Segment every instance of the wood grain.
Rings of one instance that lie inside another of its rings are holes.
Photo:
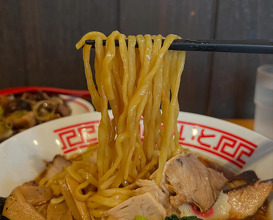
[[[19,84],[24,85],[26,82],[25,70],[24,66],[25,58],[24,60],[23,42],[21,34],[22,30],[19,24],[20,20],[19,8],[16,0],[11,0],[9,1],[0,1],[0,63],[0,88],[4,88],[17,86]]]
[[[118,0],[112,0],[103,1],[97,0],[92,1],[84,0],[77,1],[69,0],[41,1],[28,0],[14,1],[14,9],[10,9],[14,14],[18,14],[18,18],[14,22],[16,27],[21,30],[20,35],[22,42],[13,47],[17,49],[9,52],[14,56],[20,55],[24,60],[23,73],[25,81],[21,80],[15,80],[14,86],[34,85],[41,86],[52,86],[66,88],[81,89],[85,89],[86,85],[82,61],[82,55],[81,51],[77,51],[75,47],[76,42],[86,33],[93,30],[97,30],[108,34],[118,26]],[[11,50],[6,46],[12,42],[19,35],[11,32],[8,36],[9,41],[4,39],[5,50]],[[14,60],[9,60],[6,65],[14,66]],[[13,85],[6,81],[3,87],[9,87]],[[12,22],[13,20],[9,15],[8,22]],[[5,54],[1,51],[0,56],[4,58]],[[8,69],[1,64],[1,73],[3,68]],[[11,28],[13,32],[17,32],[15,28]],[[8,27],[3,26],[7,31]],[[0,4],[5,4],[2,0]]]
[[[171,33],[178,34],[184,38],[201,39],[238,39],[273,38],[273,0],[246,0],[242,1],[232,0],[227,1],[213,0],[141,0],[137,1],[117,0],[80,0],[76,1],[70,0],[41,1],[29,0],[0,0],[0,89],[18,86],[51,86],[75,89],[86,89],[86,85],[83,67],[81,51],[77,51],[74,45],[86,32],[96,30],[109,34],[114,30],[118,30],[126,34],[161,34],[165,36]],[[253,99],[257,67],[262,64],[273,63],[273,55],[266,55],[192,52],[188,52],[179,94],[180,110],[204,114],[222,118],[253,118],[254,108]]]
[[[35,4],[30,4],[26,5],[27,1],[22,3],[22,8],[24,8],[24,25],[26,46],[30,51],[28,54],[28,69],[29,83],[37,85],[46,84],[50,86],[54,86],[79,89],[86,88],[86,84],[84,74],[82,60],[82,52],[75,49],[75,43],[86,33],[93,30],[97,30],[109,34],[113,28],[117,27],[118,19],[118,14],[117,1],[113,0],[101,1],[97,0],[92,2],[87,0],[83,1],[63,0],[55,1],[35,1]],[[33,39],[36,43],[34,48],[32,44]],[[33,9],[37,11],[34,13],[30,13]],[[38,70],[40,73],[36,74]]]
[[[214,16],[214,1],[208,0],[194,0],[190,1],[184,0],[174,0],[170,1],[164,0],[159,1],[155,0],[145,1],[147,0],[131,1],[121,0],[120,21],[120,30],[126,34],[132,34],[145,33],[166,35],[172,33],[179,35],[184,38],[201,39],[210,39],[213,30]],[[185,69],[183,73],[180,91],[179,95],[180,107],[183,111],[187,111],[206,114],[208,93],[211,56],[211,53],[204,53],[188,52],[187,56]]]
[[[210,98],[210,110],[208,114],[216,117],[235,118],[252,118],[254,113],[254,104],[253,100],[254,94],[256,75],[256,68],[261,64],[268,61],[272,61],[272,55],[241,54],[224,53],[215,53],[214,57],[212,70],[213,74],[211,83]],[[262,38],[260,39],[272,38],[273,34],[273,27],[266,16],[271,12],[272,14],[272,8],[268,12],[267,7],[273,7],[272,2],[268,1],[259,1],[251,0],[241,1],[232,0],[228,1],[219,1],[218,15],[216,31],[216,39],[253,39]],[[262,16],[263,10],[267,12]]]
[[[257,8],[257,21],[258,19],[257,28],[257,38],[262,39],[262,38],[266,38],[273,39],[273,1],[269,0],[262,1],[260,0]],[[262,64],[273,64],[273,54],[271,55],[259,55],[259,63]]]

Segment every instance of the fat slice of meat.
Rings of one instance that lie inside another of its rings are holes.
[[[5,115],[7,115],[19,110],[24,110],[31,111],[31,106],[29,102],[21,99],[20,98],[16,98],[8,102],[5,106]]]
[[[169,216],[173,214],[179,215],[179,213],[177,209],[173,207],[174,206],[170,204],[169,196],[165,193],[162,190],[155,182],[154,180],[150,180],[144,179],[146,180],[140,179],[135,183],[141,188],[137,188],[135,191],[135,195],[139,195],[143,194],[147,192],[151,193],[154,197],[155,198],[163,205],[166,210],[167,216]]]
[[[163,192],[161,188],[156,184],[154,180],[148,180],[140,179],[135,183],[140,187],[136,189],[135,192],[136,195],[140,195],[145,193],[148,192],[152,194],[165,208],[169,203],[169,198],[167,194]]]
[[[194,154],[188,153],[183,153],[171,159],[167,162],[164,169],[163,178],[161,185],[164,191],[171,194],[170,199],[171,204],[176,208],[185,203],[193,204],[199,208],[202,213],[210,209],[216,201],[218,197],[220,192],[228,180],[223,176],[223,174],[216,171],[203,165],[197,158]]]
[[[134,196],[127,200],[123,202],[119,205],[109,210],[104,213],[107,218],[109,219],[130,220],[134,220],[136,216],[143,216],[150,220],[157,220],[164,219],[166,215],[166,211],[164,207],[153,197],[151,193],[145,193],[140,195]]]
[[[170,202],[169,195],[168,195],[162,191],[162,189],[156,184],[154,180],[146,180],[140,179],[135,183],[140,187],[135,190],[135,194],[138,195],[139,195],[143,194],[147,192],[151,193],[154,197],[156,199],[163,205],[166,210],[167,214],[167,216],[169,216],[173,214],[176,214],[177,216],[180,214],[178,210],[171,205]]]
[[[223,194],[222,190],[218,198],[218,199],[211,209],[207,212],[202,214],[195,210],[194,209],[192,206],[186,203],[182,205],[178,208],[180,213],[176,216],[182,217],[181,218],[185,216],[196,216],[202,219],[219,220],[224,220],[229,219],[230,204],[228,202],[228,195],[224,193]]]
[[[71,165],[72,162],[66,159],[60,155],[56,155],[53,160],[52,162],[46,164],[47,168],[44,178],[49,179],[56,175],[58,173],[62,171],[64,167]]]
[[[3,109],[6,111],[6,108],[9,104],[14,98],[13,96],[7,96],[1,95],[0,98],[0,105],[2,108]]]
[[[57,111],[60,115],[64,117],[65,116],[69,116],[71,114],[71,110],[67,105],[63,104],[58,104],[57,106],[56,113]]]
[[[9,118],[11,118],[11,123],[12,123],[14,128],[19,129],[26,129],[32,127],[36,125],[36,120],[33,112],[29,111],[31,112],[28,112],[24,114],[20,117],[19,118],[10,116]],[[15,113],[17,112],[13,113],[13,114],[17,114]]]
[[[257,181],[256,183],[252,185],[248,185],[236,188],[227,192],[229,198],[228,201],[231,206],[230,213],[230,217],[233,218],[237,218],[239,219],[254,215],[263,204],[269,195],[273,190],[273,179],[271,180],[261,181]]]

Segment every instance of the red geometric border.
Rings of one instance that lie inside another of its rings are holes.
[[[234,137],[243,141],[251,145],[256,148],[257,148],[257,145],[256,145],[252,143],[247,140],[233,134],[219,129],[204,125],[202,125],[197,123],[193,123],[189,122],[181,121],[178,120],[177,122],[182,124],[186,124],[194,126],[197,126],[205,128],[216,131],[221,133],[226,134],[230,136]]]
[[[238,167],[242,169],[246,162],[243,157],[251,157],[257,147],[257,145],[251,142],[231,133],[215,128],[201,124],[182,121],[178,121],[178,128],[180,125],[180,134],[179,143],[182,145],[202,150],[208,152],[224,159],[232,163]],[[183,135],[184,126],[189,126],[196,129],[199,128],[200,133],[197,139],[193,136],[190,139],[190,141],[186,139]],[[200,140],[204,138],[205,140],[214,139],[213,142],[217,145],[211,145]],[[210,134],[204,134],[204,130],[205,131]]]
[[[75,151],[75,150],[84,148],[92,144],[96,144],[98,143],[97,136],[98,130],[97,124],[98,126],[99,120],[95,120],[97,121],[92,121],[83,123],[79,123],[74,125],[67,126],[62,128],[56,129],[54,131],[59,137],[60,141],[62,144],[62,149],[64,154],[66,154]]]
[[[251,142],[231,133],[215,128],[201,124],[182,121],[177,122],[178,126],[180,135],[179,142],[181,145],[190,147],[205,151],[215,155],[224,159],[232,163],[238,167],[242,168],[246,162],[245,159],[251,157],[257,147],[257,145]],[[62,149],[64,154],[72,152],[78,149],[84,148],[91,144],[98,144],[97,136],[99,120],[76,124],[53,130],[58,135],[60,140],[62,144]],[[184,132],[185,128],[189,131],[194,129],[198,129],[198,136],[189,136],[183,137]],[[143,135],[144,127],[143,129],[143,124],[140,124],[141,135]]]

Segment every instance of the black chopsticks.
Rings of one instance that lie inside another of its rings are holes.
[[[170,46],[169,50],[193,51],[227,52],[234,53],[246,53],[269,54],[273,54],[273,39],[267,40],[194,40],[184,39],[175,40]],[[95,46],[95,40],[88,40],[84,43]],[[120,45],[117,40],[115,42],[116,46]],[[104,39],[103,43],[105,46],[106,42]]]

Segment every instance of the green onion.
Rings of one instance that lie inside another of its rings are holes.
[[[137,216],[136,215],[135,220],[148,220],[146,217],[142,216]]]
[[[0,121],[2,117],[2,116],[4,112],[4,110],[1,106],[0,109]]]
[[[203,220],[195,216],[186,216],[181,218],[177,217],[174,213],[173,215],[166,217],[165,216],[165,220]]]

